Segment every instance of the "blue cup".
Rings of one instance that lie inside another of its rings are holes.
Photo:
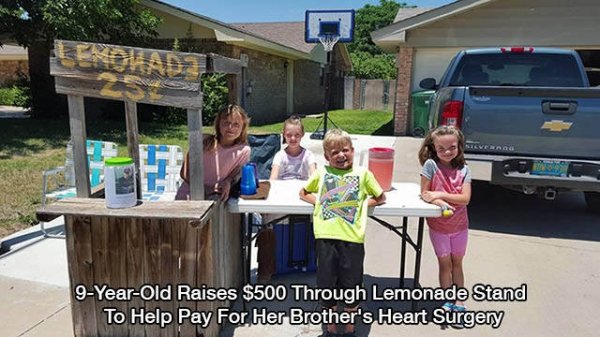
[[[248,163],[242,167],[241,190],[241,195],[253,195],[257,193],[257,183],[256,166],[251,163]]]

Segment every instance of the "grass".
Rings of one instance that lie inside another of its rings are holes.
[[[35,210],[40,207],[42,182],[41,172],[46,169],[63,165],[65,160],[65,148],[70,136],[68,118],[57,120],[16,119],[4,119],[0,124],[0,238],[35,224]],[[339,127],[352,134],[381,135],[393,135],[392,112],[349,110],[337,110],[329,112],[329,118]],[[176,144],[187,150],[187,138],[188,134],[186,125],[167,126],[157,123],[140,123],[139,128],[140,133],[139,142],[151,144]],[[87,130],[87,138],[114,141],[119,145],[120,155],[127,155],[126,127],[124,121],[88,121]],[[282,122],[264,125],[250,126],[250,133],[281,133]],[[322,120],[322,115],[303,118],[306,132],[314,132]],[[203,132],[212,133],[213,128],[207,125]],[[329,123],[328,128],[334,127]]]

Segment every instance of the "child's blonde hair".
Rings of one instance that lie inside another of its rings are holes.
[[[350,135],[346,132],[342,130],[333,128],[329,130],[326,134],[323,140],[323,149],[326,155],[328,152],[328,150],[335,146],[340,146],[342,147],[346,145],[353,147],[352,142]]]
[[[250,123],[250,119],[244,109],[240,106],[233,104],[228,104],[219,111],[215,117],[214,121],[215,135],[213,136],[207,137],[204,139],[203,146],[205,150],[209,150],[215,148],[222,138],[222,131],[220,127],[220,122],[224,119],[237,114],[242,120],[241,132],[239,137],[235,139],[234,144],[247,144],[248,128]]]
[[[295,115],[292,115],[283,122],[282,128],[283,140],[283,144],[287,143],[286,142],[285,137],[285,132],[286,126],[290,125],[293,126],[299,126],[301,130],[302,134],[304,134],[304,127],[302,121],[300,117]]]
[[[429,131],[424,140],[419,151],[418,156],[420,164],[423,165],[427,159],[432,159],[439,162],[439,157],[437,156],[437,152],[434,145],[434,140],[438,137],[448,135],[454,135],[457,139],[458,152],[456,157],[451,162],[451,166],[454,168],[462,168],[465,164],[464,152],[465,142],[463,133],[460,130],[453,126],[438,126],[436,129]]]

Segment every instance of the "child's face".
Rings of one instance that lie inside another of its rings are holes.
[[[241,135],[243,128],[243,121],[241,117],[237,114],[230,114],[230,115],[220,120],[220,125],[219,125],[221,136],[221,142],[225,145],[229,145],[233,144],[236,139]]]
[[[324,154],[330,166],[338,169],[342,169],[346,170],[352,168],[353,162],[354,152],[354,148],[349,144],[335,144],[326,150]]]
[[[283,135],[288,146],[294,148],[300,146],[300,144],[301,140],[304,135],[304,133],[299,125],[293,125],[287,124],[289,125],[286,125],[284,130]]]
[[[433,138],[433,142],[435,150],[440,161],[444,164],[449,165],[453,159],[457,157],[458,153],[458,140],[456,136],[452,135],[444,135]]]

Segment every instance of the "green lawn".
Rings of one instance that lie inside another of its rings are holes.
[[[69,127],[67,119],[44,120],[26,119],[6,119],[0,121],[0,238],[35,223],[35,211],[41,204],[41,172],[45,169],[63,165],[65,160],[65,148],[69,138]],[[392,112],[349,110],[336,110],[329,113],[330,120],[339,127],[352,134],[393,135]],[[176,144],[187,150],[187,125],[167,126],[156,123],[140,123],[139,128],[140,135],[139,142],[153,144]],[[119,146],[121,155],[127,155],[126,127],[124,121],[88,121],[87,135],[88,139],[98,139],[116,142]],[[282,122],[250,127],[250,133],[281,133]],[[314,132],[322,119],[322,115],[314,117],[305,117],[303,123],[307,132]],[[212,133],[212,126],[204,127],[204,132]],[[329,122],[328,129],[333,127]]]

